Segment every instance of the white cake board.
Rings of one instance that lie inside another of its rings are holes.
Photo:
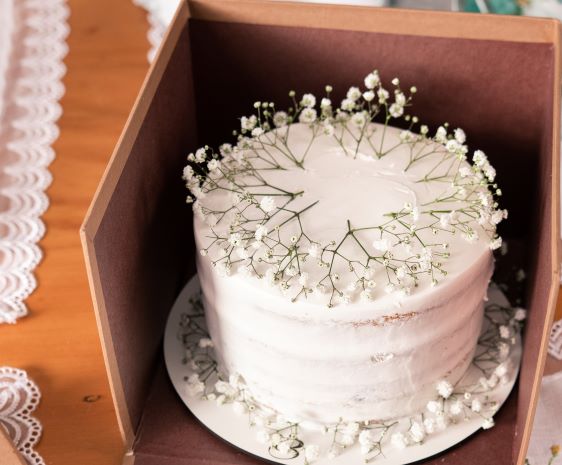
[[[194,276],[184,287],[173,306],[168,319],[164,339],[164,351],[165,361],[170,378],[175,389],[184,403],[200,422],[225,441],[250,454],[272,463],[287,464],[299,464],[306,463],[302,454],[295,458],[286,460],[273,457],[269,452],[267,445],[261,444],[256,440],[256,429],[249,426],[247,416],[238,415],[228,406],[219,406],[214,402],[198,397],[187,396],[186,377],[192,373],[186,364],[182,363],[185,353],[182,343],[177,336],[181,314],[188,312],[190,298],[197,296],[200,290],[198,277]],[[482,417],[475,415],[470,419],[463,420],[429,436],[421,443],[402,449],[395,449],[389,445],[383,451],[384,455],[377,456],[371,463],[383,465],[409,464],[433,456],[450,448],[480,430],[482,423]],[[320,458],[314,461],[314,465],[362,465],[366,462],[357,444],[347,449],[335,458],[328,458],[326,453],[331,443],[330,438],[318,431],[307,430],[300,436],[306,444],[318,444],[322,452]],[[489,392],[489,397],[501,406],[507,399],[515,383],[518,374],[522,350],[521,337],[517,334],[516,341],[510,353],[509,359],[515,368],[509,376],[508,382],[499,385]],[[489,303],[496,303],[503,306],[509,306],[507,299],[499,289],[491,285],[488,293]],[[478,379],[480,373],[472,365],[459,385],[464,385],[469,380]],[[399,420],[404,423],[402,430],[406,429],[410,417]]]

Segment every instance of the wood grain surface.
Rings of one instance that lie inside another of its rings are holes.
[[[57,158],[50,168],[55,179],[48,193],[52,204],[44,217],[48,231],[41,245],[46,257],[37,269],[38,289],[28,301],[31,315],[14,325],[0,325],[0,363],[25,369],[41,388],[43,397],[36,414],[43,424],[44,434],[38,449],[48,464],[65,465],[116,465],[122,462],[123,452],[103,362],[88,286],[78,232],[88,206],[148,68],[146,34],[148,26],[145,13],[132,5],[131,0],[69,0],[71,33],[69,40],[70,52],[66,60],[68,72],[64,80],[67,90],[62,102],[64,113],[60,122],[61,136],[55,145]],[[559,298],[557,318],[562,318],[562,302]]]
[[[48,232],[41,244],[45,256],[36,273],[39,287],[28,301],[30,315],[14,325],[0,325],[0,364],[25,369],[42,390],[42,400],[36,413],[45,428],[38,449],[48,465],[116,465],[122,462],[123,452],[107,381],[87,280],[79,236],[79,228],[101,176],[148,69],[146,54],[149,48],[146,37],[148,26],[145,12],[132,4],[131,0],[69,0],[71,34],[68,40],[70,51],[65,61],[68,71],[64,81],[67,90],[62,102],[64,112],[60,122],[61,136],[54,146],[58,156],[51,166],[54,181],[48,192],[51,205],[44,217]]]

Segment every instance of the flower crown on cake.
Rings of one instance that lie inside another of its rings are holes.
[[[186,202],[193,203],[193,210],[209,227],[208,245],[200,250],[201,255],[208,256],[219,273],[226,275],[236,272],[266,280],[271,286],[277,286],[293,301],[314,294],[322,295],[329,307],[359,299],[369,301],[376,298],[375,286],[397,296],[397,302],[426,279],[434,287],[447,273],[443,264],[449,257],[449,244],[442,236],[461,235],[468,243],[485,239],[493,251],[503,244],[496,232],[496,226],[507,217],[507,211],[499,209],[496,198],[502,195],[495,181],[496,173],[483,151],[475,150],[470,158],[463,129],[449,130],[448,124],[441,125],[432,137],[426,125],[419,125],[419,134],[412,131],[420,120],[406,112],[417,89],[401,90],[399,78],[392,79],[392,90],[384,88],[376,69],[364,79],[365,90],[352,86],[337,108],[330,98],[332,87],[326,86],[326,96],[319,101],[313,94],[304,94],[299,102],[294,91],[288,92],[293,105],[285,111],[278,111],[274,103],[254,102],[255,114],[241,118],[241,129],[233,133],[237,138],[236,144],[223,143],[217,152],[207,145],[190,154],[182,175],[190,192]],[[303,227],[302,216],[311,214],[318,200],[300,209],[292,208],[292,203],[303,194],[303,190],[294,192],[266,182],[263,170],[283,170],[287,166],[305,169],[307,153],[319,137],[333,138],[347,156],[357,158],[360,146],[368,145],[373,159],[388,157],[400,146],[408,147],[410,156],[402,171],[406,172],[421,162],[432,162],[426,173],[416,182],[443,183],[442,193],[423,205],[404,204],[400,210],[386,212],[384,222],[360,228],[347,221],[347,233],[328,242],[317,241]],[[293,122],[309,126],[312,135],[309,145],[300,153],[295,153],[288,144]],[[408,128],[400,132],[399,142],[389,148],[384,145],[385,131],[392,121],[405,121]],[[227,194],[228,204],[216,209],[206,201],[207,195],[217,191]],[[358,248],[361,259],[349,258],[341,251],[344,244]],[[379,130],[373,123],[377,119],[383,122],[381,143],[373,143],[373,134]],[[311,266],[322,270],[321,277],[314,283],[311,279]],[[358,232],[372,234],[370,243],[358,237]],[[346,276],[334,271],[344,262]],[[283,231],[289,224],[294,232],[288,237]],[[384,276],[384,282],[374,280],[380,275]],[[270,156],[274,148],[279,157]]]

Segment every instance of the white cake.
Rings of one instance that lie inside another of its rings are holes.
[[[261,114],[262,120],[242,119],[247,137],[240,137],[237,147],[222,146],[220,156],[204,148],[188,158],[193,162],[183,174],[195,198],[195,239],[200,255],[197,262],[208,326],[222,372],[240,374],[256,400],[294,420],[331,424],[337,422],[395,418],[419,412],[435,392],[436,382],[444,379],[455,385],[469,366],[481,328],[484,300],[494,264],[491,251],[501,244],[494,227],[506,214],[498,210],[491,193],[495,173],[482,152],[476,152],[474,166],[467,159],[462,130],[449,135],[444,127],[432,138],[422,126],[422,135],[369,121],[368,114],[357,110],[330,116],[323,106],[322,117],[303,113],[315,105],[304,97],[298,109],[301,123],[284,122],[285,114]],[[210,174],[197,174],[200,166],[208,166]]]

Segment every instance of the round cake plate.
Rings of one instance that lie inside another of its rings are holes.
[[[303,456],[291,459],[281,459],[273,457],[269,452],[268,446],[258,442],[256,438],[256,428],[250,427],[247,416],[237,414],[227,405],[220,406],[213,402],[197,396],[189,396],[186,387],[186,379],[192,373],[183,360],[186,353],[178,336],[181,314],[188,312],[190,299],[199,295],[200,289],[197,274],[184,287],[173,306],[169,315],[164,337],[164,356],[169,376],[176,391],[184,403],[200,422],[225,441],[250,454],[272,463],[288,464],[305,462]],[[470,419],[449,425],[446,429],[427,436],[423,443],[400,449],[389,446],[372,463],[383,465],[409,464],[433,456],[457,444],[478,431],[482,425],[482,418],[474,414]],[[359,445],[350,447],[334,458],[327,458],[327,452],[331,444],[331,438],[317,430],[306,429],[299,435],[305,444],[318,444],[321,450],[320,458],[314,461],[314,465],[359,465],[365,463],[365,457],[361,455]],[[508,382],[500,384],[488,393],[490,400],[495,400],[500,407],[507,399],[515,383],[518,373],[522,350],[521,338],[518,334],[509,356],[514,369],[509,375]],[[491,286],[488,292],[489,303],[494,303],[504,306],[509,306],[507,299],[497,287]],[[467,381],[473,384],[481,375],[472,364],[465,376],[458,385],[466,385]],[[410,417],[399,420],[402,431],[408,428]]]

